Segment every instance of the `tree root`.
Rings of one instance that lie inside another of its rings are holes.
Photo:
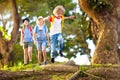
[[[96,80],[106,80],[104,78],[90,74],[86,72],[82,71],[78,70],[80,71],[75,72],[72,77],[71,77],[67,80],[77,80],[79,78],[90,77],[95,79]]]

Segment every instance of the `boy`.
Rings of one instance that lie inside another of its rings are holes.
[[[62,53],[63,43],[62,30],[64,19],[73,19],[74,17],[75,16],[64,17],[63,15],[65,14],[65,10],[63,6],[59,5],[55,7],[53,11],[54,16],[53,14],[53,16],[49,16],[43,19],[46,20],[47,20],[51,22],[50,35],[51,50],[51,62],[54,63],[54,59],[56,56],[55,57],[56,53],[56,46],[58,41],[59,53],[62,58],[63,54]]]

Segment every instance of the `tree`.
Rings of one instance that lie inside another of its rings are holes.
[[[0,32],[0,46],[1,44],[0,49],[0,53],[1,57],[0,62],[0,67],[5,66],[3,65],[8,65],[9,63],[9,56],[13,49],[13,45],[16,43],[18,36],[18,34],[19,30],[18,32],[19,26],[19,21],[20,23],[19,19],[20,21],[19,16],[17,10],[17,8],[15,0],[8,0],[11,6],[12,11],[11,9],[12,14],[13,24],[13,30],[11,34],[11,40],[5,40],[2,35],[2,32]]]
[[[87,13],[90,18],[92,18],[92,19],[98,28],[97,29],[99,32],[97,36],[98,36],[97,39],[96,48],[94,54],[94,55],[91,61],[93,65],[94,63],[101,64],[118,64],[119,62],[119,60],[117,52],[117,45],[118,45],[120,40],[119,39],[120,26],[119,22],[120,18],[119,13],[120,15],[120,0],[79,0],[79,4],[81,9]]]

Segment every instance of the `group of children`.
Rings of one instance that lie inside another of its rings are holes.
[[[39,65],[43,64],[45,65],[47,64],[46,59],[47,59],[46,52],[46,47],[47,45],[50,46],[51,54],[50,53],[51,57],[51,62],[53,63],[55,62],[55,58],[57,53],[56,46],[58,46],[59,47],[58,52],[60,56],[63,56],[62,52],[63,46],[63,44],[64,40],[63,42],[62,31],[63,23],[65,19],[72,19],[75,17],[73,16],[65,17],[63,16],[65,12],[65,10],[63,6],[59,5],[54,8],[53,13],[54,15],[53,16],[49,16],[45,18],[44,18],[41,16],[38,17],[36,21],[36,25],[33,30],[33,31],[32,33],[32,28],[29,24],[29,19],[27,18],[23,19],[23,23],[24,25],[21,32],[21,41],[23,45],[24,55],[24,64],[27,64],[28,57],[29,59],[30,64],[32,61],[32,44],[33,40],[35,45],[36,45],[38,53],[38,63]],[[49,21],[51,23],[50,34],[50,36],[48,33],[48,29],[46,25],[45,26],[45,21]],[[42,57],[43,56],[44,61],[42,64]]]

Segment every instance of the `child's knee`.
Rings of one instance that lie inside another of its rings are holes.
[[[46,51],[46,49],[42,49],[42,52],[45,53]]]

